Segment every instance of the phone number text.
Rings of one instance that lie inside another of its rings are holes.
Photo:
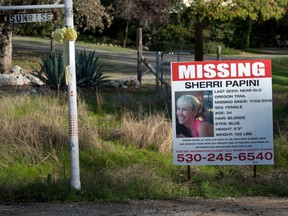
[[[187,163],[207,161],[209,162],[220,161],[229,161],[236,160],[243,161],[268,160],[272,160],[273,158],[273,153],[271,152],[242,152],[237,154],[227,153],[210,153],[204,156],[204,155],[196,153],[197,154],[189,154],[191,153],[185,154],[177,154],[177,162],[185,162]]]

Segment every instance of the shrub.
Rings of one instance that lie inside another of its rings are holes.
[[[86,51],[82,51],[76,54],[75,61],[77,86],[87,88],[87,87],[98,88],[102,88],[110,80],[106,80],[107,77],[103,76],[102,72],[101,67],[98,62],[98,56],[95,56],[95,51],[87,53]],[[33,67],[34,72],[31,74],[33,75],[41,80],[48,87],[55,90],[59,91],[66,88],[65,81],[65,74],[63,60],[63,56],[62,52],[58,52],[46,55],[41,58],[41,63],[39,63],[41,68],[42,69],[38,70]]]
[[[52,89],[59,91],[61,89],[65,87],[65,81],[63,61],[63,56],[61,52],[57,52],[52,54],[43,56],[41,59],[42,63],[39,63],[41,67],[40,71],[32,67],[34,71],[32,74],[33,75],[41,80],[47,86]]]
[[[186,50],[190,50],[194,49],[193,46],[194,45],[189,42],[192,41],[191,34],[191,32],[186,28],[182,26],[178,25],[173,25],[169,24],[169,25],[161,27],[156,31],[149,32],[145,34],[147,38],[143,41],[148,41],[148,45],[150,50],[159,51],[165,51]]]
[[[156,41],[151,42],[151,44],[149,44],[149,50],[156,51],[169,51],[186,50],[190,50],[194,49],[193,45],[187,43],[181,42],[162,41],[160,41],[154,40]]]
[[[207,54],[216,54],[217,52],[217,47],[220,46],[221,48],[221,53],[225,55],[241,54],[241,51],[230,48],[225,46],[223,43],[219,42],[211,42],[213,41],[204,43],[204,52]]]
[[[95,56],[95,51],[87,53],[86,51],[82,51],[76,54],[76,75],[77,83],[78,87],[95,87],[100,88],[104,87],[108,80],[104,79],[108,77],[103,76],[102,70],[102,66],[98,63],[99,56]]]

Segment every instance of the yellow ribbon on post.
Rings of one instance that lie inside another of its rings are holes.
[[[69,83],[69,77],[68,52],[68,41],[75,41],[77,38],[77,33],[75,29],[70,27],[66,28],[66,27],[64,28],[56,29],[54,33],[54,38],[57,42],[62,43],[64,40],[64,46],[63,57],[64,63],[63,61],[65,76],[65,80],[67,86]]]
[[[67,87],[69,83],[69,65],[65,67],[65,80]]]
[[[66,27],[64,28],[56,29],[54,35],[55,40],[60,43],[64,42],[63,41],[63,40],[74,41],[77,39],[77,33],[75,29],[70,27],[66,28]]]
[[[56,29],[54,33],[54,38],[57,42],[62,43],[64,39],[65,36],[64,35],[66,31],[66,28],[62,28],[60,29]]]
[[[75,29],[70,27],[66,28],[66,30],[64,36],[65,36],[64,38],[70,41],[75,41],[77,38],[77,33]]]

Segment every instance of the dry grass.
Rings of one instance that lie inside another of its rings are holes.
[[[0,96],[1,100],[0,108],[2,111],[0,114],[1,123],[0,134],[0,156],[6,164],[17,160],[22,163],[35,164],[51,158],[57,161],[57,151],[63,149],[69,149],[69,139],[68,116],[67,96],[63,94],[56,97],[52,95],[43,95],[33,96],[26,94],[7,94]],[[120,121],[120,140],[128,144],[133,144],[140,148],[147,148],[159,151],[164,153],[171,152],[172,146],[172,133],[171,122],[168,121],[164,113],[152,114],[146,114],[140,105],[139,112],[135,115],[127,111],[122,114],[120,119],[116,120],[116,116],[112,118],[114,123],[109,130],[114,130],[118,127],[115,121]],[[89,117],[89,112],[86,104],[79,97],[78,102],[78,120],[79,142],[81,150],[87,149],[102,148],[101,138],[99,134],[99,130],[103,130],[103,120],[98,123],[93,123],[91,115]]]
[[[152,179],[156,178],[155,173],[150,169],[144,169],[143,166],[139,165],[130,165],[132,166],[122,168],[118,168],[114,170],[113,171],[113,177],[114,175],[116,182],[117,180],[116,184],[121,185],[127,185],[130,180],[131,182],[131,179],[142,178],[143,180],[144,181],[148,179]]]
[[[61,149],[65,149],[69,150],[68,119],[67,103],[61,99],[50,96],[8,95],[1,97],[0,109],[3,111],[0,114],[1,123],[0,132],[0,140],[1,144],[0,149],[0,158],[7,162],[11,163],[16,160],[22,163],[36,164],[48,159],[58,160],[56,152]],[[78,127],[79,131],[79,140],[82,149],[88,148],[101,147],[98,144],[98,131],[92,126],[88,117],[86,106],[84,103],[79,103],[79,123]]]
[[[172,130],[171,123],[167,121],[163,113],[151,115],[147,114],[140,114],[135,116],[130,112],[125,112],[122,117],[122,123],[120,131],[120,136],[121,140],[122,140],[128,144],[134,144],[141,148],[150,148],[158,150],[159,152],[166,153],[171,152],[172,148]]]
[[[8,161],[13,161],[17,156],[20,162],[25,162],[31,164],[36,164],[55,153],[55,150],[67,146],[68,149],[67,136],[64,129],[60,127],[57,123],[53,124],[44,122],[35,118],[24,118],[11,124],[11,126],[2,128],[1,133],[1,137],[6,140],[1,140],[2,144],[1,149],[1,155]]]

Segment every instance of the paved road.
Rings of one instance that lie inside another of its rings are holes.
[[[99,57],[99,61],[103,66],[103,70],[110,76],[115,76],[115,78],[123,77],[130,78],[137,78],[137,50],[119,51],[115,52],[107,50],[103,50],[84,47],[84,46],[76,42],[76,51],[84,50],[91,51],[95,51]],[[34,50],[39,53],[50,53],[50,43],[48,39],[42,42],[36,41],[32,38],[29,41],[25,36],[25,41],[22,37],[16,36],[13,40],[13,48],[15,52],[22,50]],[[194,61],[194,55],[188,52],[186,52],[176,53],[178,52],[170,53],[167,52],[162,54],[163,60],[162,71],[165,79],[170,80],[170,62],[175,61]],[[234,56],[222,56],[222,60],[233,59],[257,59],[255,58],[269,59],[282,56],[288,56],[288,49],[275,49],[274,48],[262,50],[267,54],[252,54],[248,55],[246,54]],[[156,68],[156,52],[149,51],[145,51],[144,55],[149,61],[154,68]],[[155,79],[155,76],[144,66],[142,66],[143,78],[151,79]],[[204,56],[204,60],[216,60],[216,56]],[[55,49],[58,50],[64,49],[62,45],[56,42],[55,45]]]
[[[99,56],[99,61],[103,67],[103,71],[109,75],[107,76],[116,76],[116,78],[122,77],[129,78],[137,78],[137,52],[135,48],[135,50],[119,51],[115,52],[107,50],[102,50],[86,47],[76,42],[76,51],[86,50],[87,51],[95,51],[96,55]],[[50,43],[48,39],[42,42],[36,41],[31,38],[29,41],[25,36],[25,40],[21,37],[18,36],[13,38],[13,52],[17,54],[17,52],[24,51],[28,51],[34,50],[41,55],[42,54],[49,53],[51,49]],[[166,52],[168,53],[163,53],[162,58],[165,65],[163,63],[162,69],[165,79],[170,79],[170,61],[189,61],[193,60],[194,56],[189,52],[177,53],[170,53]],[[156,67],[156,52],[150,51],[144,51],[144,55],[148,60],[155,69]],[[152,80],[156,78],[149,70],[146,66],[142,65],[143,79]],[[63,50],[63,45],[55,42],[55,50]]]
[[[95,51],[96,55],[99,56],[99,61],[103,67],[103,71],[109,75],[107,76],[113,76],[117,74],[117,77],[126,77],[126,78],[130,77],[137,78],[137,51],[135,50],[119,51],[115,52],[107,50],[102,50],[81,46],[81,44],[76,43],[76,51],[86,50],[87,51]],[[13,53],[16,54],[21,51],[29,51],[33,50],[41,55],[41,54],[50,53],[51,47],[49,40],[43,42],[33,41],[33,39],[29,40],[25,37],[25,40],[22,40],[22,38],[17,36],[13,40]],[[156,52],[145,52],[145,56],[151,63],[151,64],[155,66]],[[63,45],[55,42],[55,50],[63,50]],[[143,66],[142,70],[144,71],[147,69]]]

